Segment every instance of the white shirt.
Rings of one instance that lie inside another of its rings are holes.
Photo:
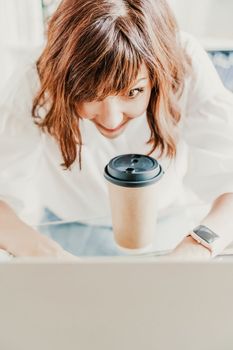
[[[39,87],[38,78],[35,65],[30,65],[18,75],[14,75],[0,98],[0,196],[15,208],[28,222],[32,221],[33,213],[41,206],[48,208],[63,220],[75,220],[99,225],[104,224],[111,224],[111,216],[106,182],[103,176],[103,169],[112,157],[126,153],[148,153],[151,147],[146,144],[150,135],[150,131],[146,118],[146,114],[131,121],[125,131],[117,138],[112,140],[105,138],[98,131],[92,122],[85,120],[81,121],[81,131],[84,143],[82,150],[82,171],[79,170],[78,162],[73,166],[71,171],[62,169],[60,165],[63,161],[58,145],[52,137],[40,131],[38,127],[34,125],[31,115],[32,100]],[[182,119],[179,125],[180,137],[177,143],[178,150],[176,159],[171,161],[165,157],[158,159],[164,170],[165,174],[159,185],[158,205],[159,209],[159,216],[163,217],[172,208],[182,207],[188,209],[193,202],[206,204],[208,207],[216,197],[225,192],[233,192],[233,95],[225,89],[208,56],[197,40],[187,34],[181,33],[181,40],[192,60],[193,72],[186,80],[180,103]],[[17,210],[17,199],[24,203],[24,207],[18,206],[23,210]],[[156,158],[157,152],[152,155]]]

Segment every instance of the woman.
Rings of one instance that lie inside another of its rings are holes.
[[[37,232],[18,218],[16,208],[10,201],[10,197],[26,197],[31,179],[41,203],[61,220],[76,220],[83,224],[111,225],[110,214],[106,185],[102,175],[104,166],[113,157],[119,154],[130,153],[150,154],[159,160],[166,172],[160,186],[159,209],[161,213],[172,205],[176,206],[183,194],[185,185],[199,198],[212,206],[206,216],[199,222],[218,236],[216,247],[200,244],[185,231],[185,237],[171,256],[208,257],[218,255],[233,239],[233,222],[231,215],[233,203],[233,96],[224,88],[204,51],[192,37],[179,32],[174,18],[166,2],[162,0],[104,0],[64,0],[49,22],[47,43],[35,67],[29,67],[22,75],[15,87],[2,98],[1,117],[1,156],[1,192],[0,246],[16,256],[29,255],[50,255],[72,257],[58,244]]]

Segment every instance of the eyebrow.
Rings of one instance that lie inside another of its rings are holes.
[[[140,79],[136,81],[134,85],[135,85],[143,80],[147,80],[147,78],[145,77],[141,78]]]

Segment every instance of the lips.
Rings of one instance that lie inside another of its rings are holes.
[[[113,133],[118,131],[128,122],[126,122],[113,129],[109,129],[97,123],[95,123],[96,125],[105,131],[109,133]]]

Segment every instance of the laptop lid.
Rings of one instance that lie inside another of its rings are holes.
[[[233,297],[232,259],[220,261],[202,262],[173,262],[159,261],[154,258],[134,258],[117,257],[113,258],[86,258],[78,263],[56,262],[52,260],[27,260],[15,259],[11,262],[0,264],[0,348],[6,350],[54,350],[79,350],[128,350],[157,349],[201,350],[216,349],[232,350],[233,342],[232,326],[233,322]]]

